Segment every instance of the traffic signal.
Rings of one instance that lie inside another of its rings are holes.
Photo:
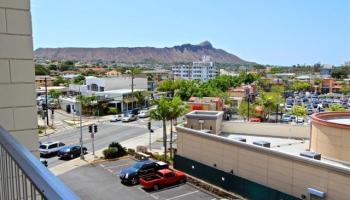
[[[151,122],[148,122],[148,130],[151,130]]]
[[[98,128],[97,125],[94,125],[94,133],[97,133],[98,132]]]
[[[89,133],[92,133],[92,125],[89,125],[88,129],[89,127]]]

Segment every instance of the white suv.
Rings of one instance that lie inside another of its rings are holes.
[[[45,156],[54,155],[52,154],[57,154],[57,152],[65,146],[65,144],[61,142],[55,141],[57,142],[49,142],[40,144],[39,149],[40,155],[41,157]]]

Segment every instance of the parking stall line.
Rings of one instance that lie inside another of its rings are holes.
[[[104,167],[106,169],[112,169],[121,167],[126,166],[128,166],[132,163],[128,163],[128,164],[117,165]]]
[[[190,192],[180,195],[166,199],[164,200],[171,200],[180,198],[186,196],[199,192],[197,189],[196,191]]]

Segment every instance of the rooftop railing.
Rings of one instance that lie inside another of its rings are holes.
[[[0,126],[0,200],[35,200],[39,199],[58,200],[77,200],[80,198],[68,188],[59,178],[54,175],[26,148],[16,140],[13,136]]]

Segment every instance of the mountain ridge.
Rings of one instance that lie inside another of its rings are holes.
[[[35,58],[55,60],[70,60],[94,62],[100,60],[109,62],[132,63],[154,62],[159,63],[191,62],[200,60],[204,55],[209,56],[215,62],[221,63],[244,64],[248,64],[252,62],[246,61],[235,55],[227,52],[221,49],[217,49],[208,41],[204,41],[196,45],[188,43],[171,47],[156,48],[158,47],[99,47],[95,48],[83,47],[73,47],[51,48],[39,48],[34,51]]]

